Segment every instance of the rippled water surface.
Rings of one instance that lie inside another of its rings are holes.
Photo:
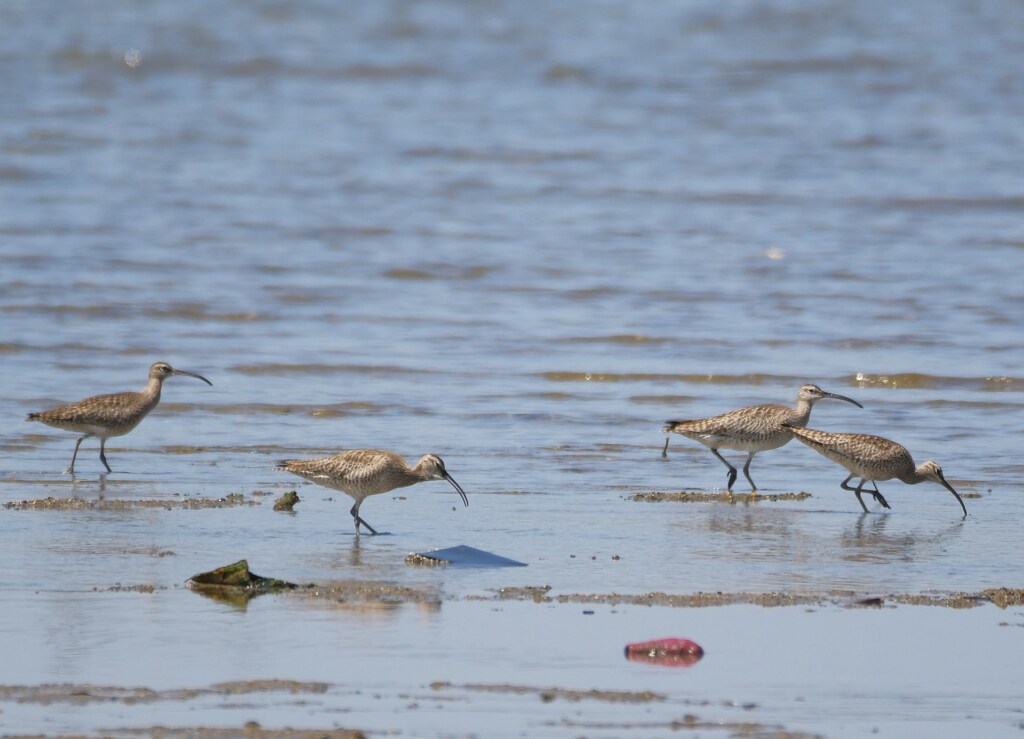
[[[475,603],[501,587],[549,585],[554,593],[925,593],[1021,586],[1024,401],[1024,84],[1024,12],[1017,3],[748,2],[627,3],[393,2],[95,3],[0,5],[0,259],[0,396],[8,421],[0,432],[0,503],[51,497],[166,502],[168,506],[0,511],[2,622],[0,684],[91,683],[167,689],[249,679],[325,680],[333,687],[310,710],[272,701],[252,711],[168,706],[147,714],[65,704],[56,712],[0,700],[0,729],[8,733],[98,732],[122,726],[214,724],[361,728],[409,735],[655,735],[686,713],[834,736],[1017,734],[1023,718],[1011,707],[1024,679],[1007,655],[1024,648],[1020,609],[961,612],[902,606],[894,611],[599,608],[590,632],[579,605]],[[675,435],[663,459],[661,424],[763,402],[791,402],[805,381],[859,400],[865,408],[822,400],[810,426],[885,435],[941,465],[971,514],[939,486],[881,483],[893,511],[862,515],[837,466],[797,443],[756,457],[751,471],[763,493],[812,492],[810,499],[742,504],[635,502],[636,492],[722,489],[726,470],[704,447]],[[440,482],[369,499],[361,514],[387,536],[355,540],[346,497],[273,471],[275,461],[357,446],[440,454],[471,499],[468,509]],[[182,590],[188,576],[244,557],[257,572],[299,582],[372,579],[435,594],[434,608],[410,603],[369,615],[271,596],[240,610]],[[64,475],[75,436],[21,420],[24,414],[97,393],[142,388],[148,365],[159,358],[211,378],[212,388],[183,376],[167,381],[160,406],[132,434],[108,442],[112,474],[102,477],[95,439],[83,443],[74,480]],[[442,694],[432,681],[665,691],[672,699],[645,729],[645,709],[598,702],[521,712],[537,700],[468,690],[409,714],[410,694]],[[625,641],[703,634],[708,657],[685,674],[623,663]],[[464,543],[530,564],[519,569],[407,567],[406,553]],[[914,627],[938,641],[972,634],[958,658],[975,686],[950,704],[948,677]],[[862,641],[897,689],[844,690],[843,666],[871,679],[849,639]],[[253,505],[192,509],[179,502],[235,493]],[[272,499],[294,488],[303,499],[292,514],[272,511]],[[358,699],[361,674],[383,695],[374,709]],[[876,624],[898,636],[893,650],[878,649]],[[768,640],[776,663],[752,656]]]

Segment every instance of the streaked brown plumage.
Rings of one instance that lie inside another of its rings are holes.
[[[366,449],[356,449],[342,452],[331,457],[302,460],[283,460],[275,468],[288,471],[317,484],[345,493],[356,501],[350,511],[353,518],[357,537],[361,523],[373,534],[377,533],[368,523],[359,516],[359,508],[366,497],[429,480],[447,480],[459,495],[465,505],[469,505],[467,496],[458,484],[447,472],[441,458],[433,454],[423,455],[414,467],[410,467],[400,455],[390,451]]]
[[[851,473],[841,484],[841,488],[853,491],[865,512],[869,511],[861,498],[861,491],[866,482],[871,482],[875,489],[873,494],[885,508],[890,507],[878,491],[876,482],[894,479],[910,484],[931,481],[940,484],[954,495],[967,516],[966,507],[961,497],[945,479],[941,467],[933,461],[928,461],[916,466],[909,451],[900,444],[878,436],[851,433],[836,433],[804,428],[790,428],[791,433],[803,443],[847,469]],[[855,489],[847,484],[854,477],[862,478]]]
[[[125,435],[134,429],[159,402],[163,380],[174,375],[190,376],[212,385],[210,381],[200,375],[182,370],[175,369],[165,362],[159,361],[150,366],[147,386],[140,392],[125,392],[94,396],[80,401],[37,413],[28,414],[26,421],[38,421],[50,426],[83,434],[76,443],[72,459],[64,473],[73,474],[78,450],[82,440],[97,436],[100,440],[100,459],[107,471],[112,472],[105,456],[105,443],[108,438]]]
[[[705,419],[667,421],[663,429],[664,433],[677,433],[705,444],[728,469],[728,488],[730,492],[737,477],[737,470],[717,450],[722,448],[749,452],[743,471],[755,495],[758,490],[749,473],[750,464],[756,453],[781,447],[790,441],[792,435],[785,425],[800,427],[807,425],[814,402],[824,398],[831,398],[845,401],[862,408],[861,404],[850,398],[824,391],[815,384],[805,384],[799,390],[795,409],[779,404],[765,404],[743,408]],[[663,457],[667,454],[668,441],[666,437]]]

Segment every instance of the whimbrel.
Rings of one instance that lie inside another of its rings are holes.
[[[366,449],[356,449],[342,452],[330,457],[302,460],[282,460],[275,469],[286,470],[315,483],[345,493],[356,501],[350,511],[353,518],[357,537],[361,523],[372,534],[378,534],[358,513],[364,498],[425,481],[446,479],[459,495],[465,505],[470,505],[465,492],[446,470],[441,458],[433,453],[422,456],[413,468],[399,455],[390,451]]]
[[[662,431],[666,433],[677,433],[700,442],[710,448],[712,452],[728,469],[728,488],[730,492],[737,477],[737,470],[719,452],[719,448],[732,449],[749,452],[743,468],[744,475],[750,483],[753,493],[757,494],[757,488],[749,473],[750,464],[756,453],[777,448],[786,444],[792,437],[790,430],[783,425],[802,427],[807,424],[814,403],[823,398],[831,398],[845,401],[862,408],[861,404],[848,397],[824,391],[815,384],[805,384],[800,388],[795,409],[779,404],[765,404],[743,408],[709,418],[693,420],[668,420]],[[668,437],[662,455],[667,456]]]
[[[941,467],[933,461],[928,461],[916,466],[909,451],[900,444],[878,436],[851,433],[836,433],[804,428],[789,428],[792,434],[808,446],[847,469],[851,473],[841,484],[841,488],[854,491],[864,511],[868,510],[861,497],[861,492],[866,482],[871,482],[875,489],[873,494],[885,508],[890,507],[878,491],[876,482],[896,478],[909,485],[929,481],[940,484],[952,493],[961,505],[965,518],[968,512],[960,495],[945,479]],[[862,478],[855,489],[847,485],[854,477]]]
[[[173,375],[182,375],[197,378],[212,386],[210,381],[198,374],[174,368],[166,362],[158,361],[150,367],[147,386],[140,392],[126,392],[100,395],[37,413],[28,414],[26,421],[38,421],[53,427],[84,434],[76,442],[72,460],[64,473],[72,475],[80,444],[87,438],[96,437],[100,439],[100,459],[108,473],[112,471],[105,458],[105,443],[108,438],[125,435],[134,429],[159,402],[162,384],[164,380]]]

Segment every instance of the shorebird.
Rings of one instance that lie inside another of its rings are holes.
[[[105,456],[105,443],[108,438],[125,435],[134,429],[159,402],[162,384],[164,380],[173,375],[182,375],[196,378],[212,386],[210,381],[198,374],[174,368],[166,362],[159,361],[150,366],[147,386],[140,392],[127,392],[99,395],[41,412],[28,414],[26,421],[38,421],[50,426],[83,434],[77,441],[71,461],[64,474],[73,474],[75,462],[80,444],[87,438],[96,437],[100,439],[100,459],[108,473],[112,471]]]
[[[470,505],[465,492],[446,470],[443,460],[437,455],[427,454],[420,458],[414,467],[410,467],[400,455],[390,451],[366,449],[356,449],[342,452],[330,457],[302,460],[283,460],[274,468],[291,472],[312,482],[345,493],[356,501],[350,511],[354,520],[356,535],[360,535],[360,524],[372,534],[378,534],[358,513],[364,498],[429,480],[447,480],[461,498],[465,506]]]
[[[842,400],[863,408],[860,403],[848,397],[824,391],[815,384],[805,384],[800,388],[795,409],[779,404],[765,404],[743,408],[705,419],[667,421],[663,429],[664,433],[677,433],[702,443],[711,449],[712,453],[728,468],[728,490],[731,491],[737,477],[737,470],[717,450],[723,448],[749,452],[743,471],[756,496],[757,488],[749,473],[749,467],[756,453],[781,447],[790,441],[792,434],[787,426],[802,427],[807,424],[814,403],[824,398]],[[662,455],[666,456],[669,441],[667,437]]]
[[[960,495],[945,479],[941,467],[933,461],[928,461],[916,466],[909,451],[900,444],[878,436],[851,433],[834,433],[812,429],[791,427],[790,432],[802,442],[816,451],[847,469],[851,473],[841,484],[842,488],[854,492],[864,511],[868,510],[861,497],[861,491],[867,481],[872,483],[874,491],[869,490],[886,509],[890,507],[878,491],[876,482],[897,478],[908,485],[927,481],[938,483],[952,493],[960,504],[966,517],[968,512]],[[855,477],[862,478],[855,489],[847,484]]]

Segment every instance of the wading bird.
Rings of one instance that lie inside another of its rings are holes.
[[[26,421],[37,421],[53,427],[84,434],[76,442],[72,460],[64,473],[72,475],[80,444],[87,438],[96,437],[100,439],[100,459],[108,473],[112,471],[105,458],[105,443],[108,438],[125,435],[133,430],[159,402],[163,380],[175,375],[182,375],[196,378],[212,386],[210,381],[198,374],[174,368],[166,362],[158,361],[150,367],[147,386],[140,392],[127,392],[99,395],[41,412],[28,414]]]
[[[449,482],[467,507],[469,503],[465,492],[446,470],[442,458],[433,454],[423,455],[414,467],[410,467],[402,457],[393,452],[381,450],[357,449],[342,452],[331,457],[303,460],[282,460],[275,469],[288,471],[314,483],[342,492],[353,498],[355,502],[350,512],[354,520],[356,535],[360,533],[360,525],[365,526],[371,534],[378,534],[358,513],[364,498],[421,482],[432,480],[445,480]]]
[[[711,449],[712,453],[728,468],[728,488],[730,492],[737,477],[737,470],[718,452],[720,448],[746,451],[748,455],[743,471],[755,495],[758,490],[749,473],[750,462],[758,452],[779,448],[789,442],[792,437],[789,427],[802,427],[807,424],[814,403],[824,398],[838,399],[862,407],[860,403],[848,397],[824,391],[815,384],[807,384],[800,387],[795,408],[777,404],[765,404],[743,408],[705,419],[667,421],[663,429],[664,433],[677,433],[702,443]],[[668,438],[666,438],[663,456],[667,454]]]
[[[867,481],[872,483],[875,491],[867,490],[886,508],[890,507],[877,488],[877,481],[884,481],[896,478],[907,484],[917,484],[928,480],[941,485],[954,495],[961,506],[965,517],[967,513],[965,505],[960,495],[945,479],[941,467],[933,461],[928,461],[916,466],[909,451],[900,444],[878,436],[850,433],[836,433],[804,428],[790,428],[791,433],[800,441],[848,470],[850,474],[841,484],[841,488],[854,492],[864,511],[868,510],[861,497],[861,492]],[[847,484],[855,477],[860,477],[860,482],[855,489]]]

